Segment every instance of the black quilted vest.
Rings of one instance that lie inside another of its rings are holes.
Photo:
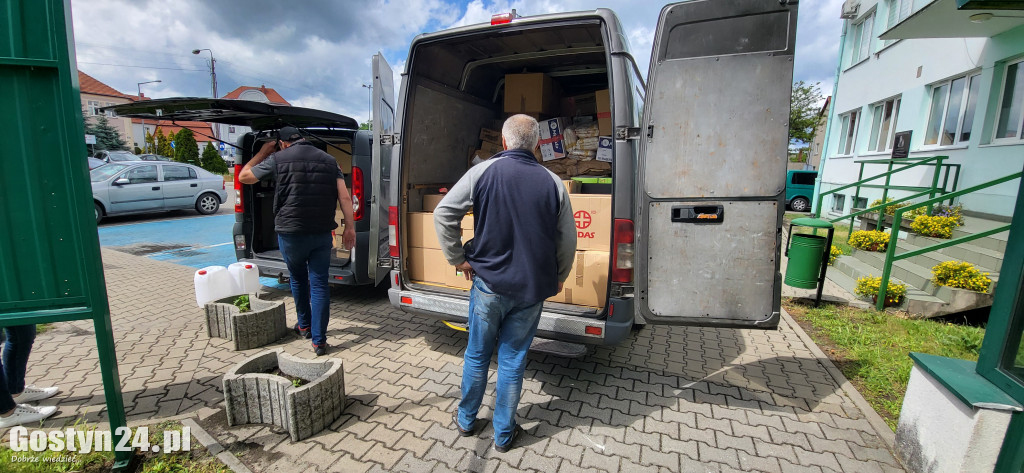
[[[338,175],[338,165],[334,158],[305,141],[300,141],[283,150],[276,152],[274,156],[276,164],[275,229],[277,233],[310,233],[329,232],[337,228],[335,213],[338,203],[337,179]]]

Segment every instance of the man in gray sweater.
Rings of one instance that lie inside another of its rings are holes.
[[[501,133],[504,151],[473,167],[455,184],[434,210],[435,227],[445,259],[473,280],[468,317],[469,335],[465,353],[461,400],[454,423],[462,436],[474,434],[477,414],[484,394],[489,364],[495,346],[498,351],[496,398],[493,418],[495,450],[507,452],[522,431],[515,421],[522,385],[527,353],[537,329],[544,300],[559,293],[571,270],[576,248],[576,228],[568,194],[559,177],[539,164],[533,154],[539,139],[539,128],[536,120],[526,115],[514,115],[505,122]],[[462,245],[460,221],[470,209],[474,215],[474,239]]]

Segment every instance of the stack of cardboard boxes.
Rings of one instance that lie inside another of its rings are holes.
[[[601,308],[606,302],[609,269],[611,230],[611,195],[601,194],[579,194],[580,182],[570,180],[564,181],[569,192],[577,230],[577,249],[571,272],[561,292],[547,301]]]
[[[349,251],[344,248],[343,240],[344,226],[344,216],[339,203],[336,207],[335,223],[339,226],[332,232],[334,256],[337,258],[349,258]],[[345,174],[350,174],[352,166],[351,143],[343,143],[332,146],[328,146],[324,149],[335,159],[339,166]]]
[[[407,262],[410,278],[414,282],[453,287],[468,290],[471,286],[471,282],[466,280],[464,275],[449,264],[441,251],[434,224],[433,215],[433,210],[440,201],[443,196],[438,194],[425,194],[423,198],[423,212],[411,212],[407,214],[408,229],[407,233],[409,256]],[[463,230],[463,242],[467,241],[473,237],[473,215],[467,215],[462,221],[461,225]]]

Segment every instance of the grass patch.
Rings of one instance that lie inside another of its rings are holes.
[[[109,472],[113,466],[114,456],[112,452],[92,452],[85,454],[65,451],[57,452],[50,451],[38,452],[29,451],[21,452],[13,452],[10,441],[0,442],[0,471],[14,473],[32,473],[73,472],[92,473]],[[209,453],[193,436],[190,451],[170,453],[138,452],[142,460],[137,472],[142,473],[231,473],[230,469]],[[149,430],[149,440],[151,444],[163,446],[164,431],[182,431],[182,425],[177,422],[166,422],[147,426]],[[72,427],[78,431],[98,429],[97,427],[77,423]],[[14,461],[15,457],[36,459],[33,461]],[[34,426],[26,426],[31,433]],[[132,429],[133,435],[138,429]],[[109,427],[104,425],[104,430]]]
[[[892,429],[895,430],[913,363],[908,355],[911,351],[953,358],[976,361],[984,334],[984,328],[959,325],[928,320],[910,320],[885,312],[841,306],[824,305],[818,308],[801,304],[791,299],[784,299],[783,306],[855,386]]]

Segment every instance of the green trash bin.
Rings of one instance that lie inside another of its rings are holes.
[[[826,238],[821,236],[798,234],[791,237],[791,244],[789,248],[789,258],[784,282],[788,285],[799,288],[808,289],[817,289],[826,242]]]
[[[827,266],[827,256],[830,252],[834,229],[833,225],[826,220],[815,218],[797,218],[790,223],[786,251],[788,259],[784,283],[790,286],[805,289],[817,289],[815,306],[819,305],[821,300]],[[827,236],[823,237],[815,235],[799,234],[793,235],[793,226],[802,226],[827,230]]]

